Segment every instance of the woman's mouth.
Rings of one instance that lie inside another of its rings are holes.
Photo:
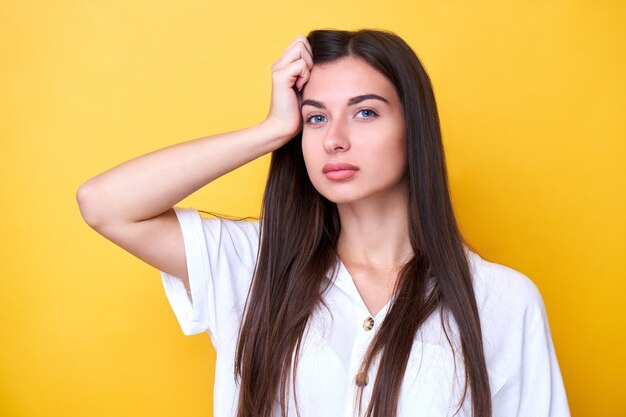
[[[324,165],[322,171],[326,178],[333,181],[342,181],[347,180],[353,177],[359,169],[359,168],[351,164],[342,162],[336,163],[328,163]]]

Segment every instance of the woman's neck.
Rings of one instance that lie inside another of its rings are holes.
[[[404,193],[395,193],[383,199],[372,200],[341,204],[337,206],[341,223],[341,229],[339,237],[337,251],[340,258],[345,264],[353,264],[375,268],[391,269],[395,270],[403,266],[413,255],[412,249],[408,234],[408,195]]]

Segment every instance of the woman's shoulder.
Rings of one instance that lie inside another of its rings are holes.
[[[474,290],[479,308],[489,308],[499,310],[503,308],[509,311],[525,311],[531,308],[543,307],[543,301],[540,291],[535,283],[525,274],[509,266],[487,260],[471,250],[466,250],[468,260],[474,283]]]
[[[260,231],[260,223],[258,219],[246,217],[235,217],[199,210],[194,208],[180,207],[175,207],[174,210],[181,224],[186,223],[194,224],[202,227],[205,233],[218,234],[226,232],[236,239],[247,239],[258,240]]]
[[[236,239],[241,239],[257,241],[259,240],[260,232],[260,223],[259,219],[247,218],[211,217],[207,217],[201,216],[205,228],[218,228],[230,234]]]
[[[512,374],[511,366],[517,369],[521,367],[519,355],[522,346],[539,346],[545,345],[545,339],[549,338],[548,321],[547,314],[542,296],[536,284],[527,276],[521,272],[508,266],[487,260],[472,252],[467,255],[474,282],[474,290],[482,327],[485,355],[490,367],[505,374]]]
[[[258,250],[260,234],[260,225],[258,220],[254,219],[228,217],[198,210],[194,208],[182,208],[176,207],[175,211],[180,223],[186,247],[198,247],[201,252],[206,252],[211,260],[235,258],[245,262],[243,263],[252,269]]]
[[[542,414],[547,415],[549,408],[562,410],[559,415],[569,415],[566,398],[553,344],[546,310],[542,296],[537,286],[528,276],[508,266],[486,260],[471,251],[468,257],[474,280],[474,287],[481,323],[485,359],[492,384],[492,393],[495,405],[507,415],[516,410],[520,410],[520,398],[524,398],[526,408],[531,402],[536,410],[545,409]],[[509,387],[499,392],[505,385]]]

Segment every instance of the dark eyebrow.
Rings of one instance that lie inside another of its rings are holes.
[[[373,99],[382,101],[386,103],[388,103],[388,101],[384,98],[378,95],[374,94],[364,94],[366,95],[362,95],[354,97],[348,100],[348,105],[353,105],[361,102],[365,100]]]
[[[314,100],[304,100],[301,105],[301,108],[306,105],[309,105],[318,108],[322,109],[326,109],[325,105],[322,103],[318,101]]]
[[[382,101],[386,103],[390,103],[386,99],[378,95],[374,94],[366,94],[350,98],[347,103],[349,105],[354,105],[366,100],[373,99]],[[321,102],[314,100],[304,100],[301,105],[301,109],[305,105],[309,105],[318,108],[322,109],[326,109],[325,105]]]

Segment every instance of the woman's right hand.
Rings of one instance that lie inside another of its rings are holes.
[[[280,147],[296,135],[302,126],[302,121],[298,97],[304,85],[309,79],[313,64],[312,49],[306,37],[300,34],[288,47],[282,55],[272,64],[272,92],[270,110],[264,123],[273,126],[280,138]]]
[[[275,63],[272,68],[272,98],[269,114],[263,123],[239,130],[183,142],[130,160],[92,178],[79,187],[77,198],[81,213],[88,224],[102,235],[141,259],[161,270],[181,278],[185,286],[189,289],[186,255],[181,230],[176,216],[171,208],[190,194],[219,177],[283,145],[296,135],[302,124],[297,91],[301,89],[309,79],[313,62],[309,43],[304,36],[298,36]]]

